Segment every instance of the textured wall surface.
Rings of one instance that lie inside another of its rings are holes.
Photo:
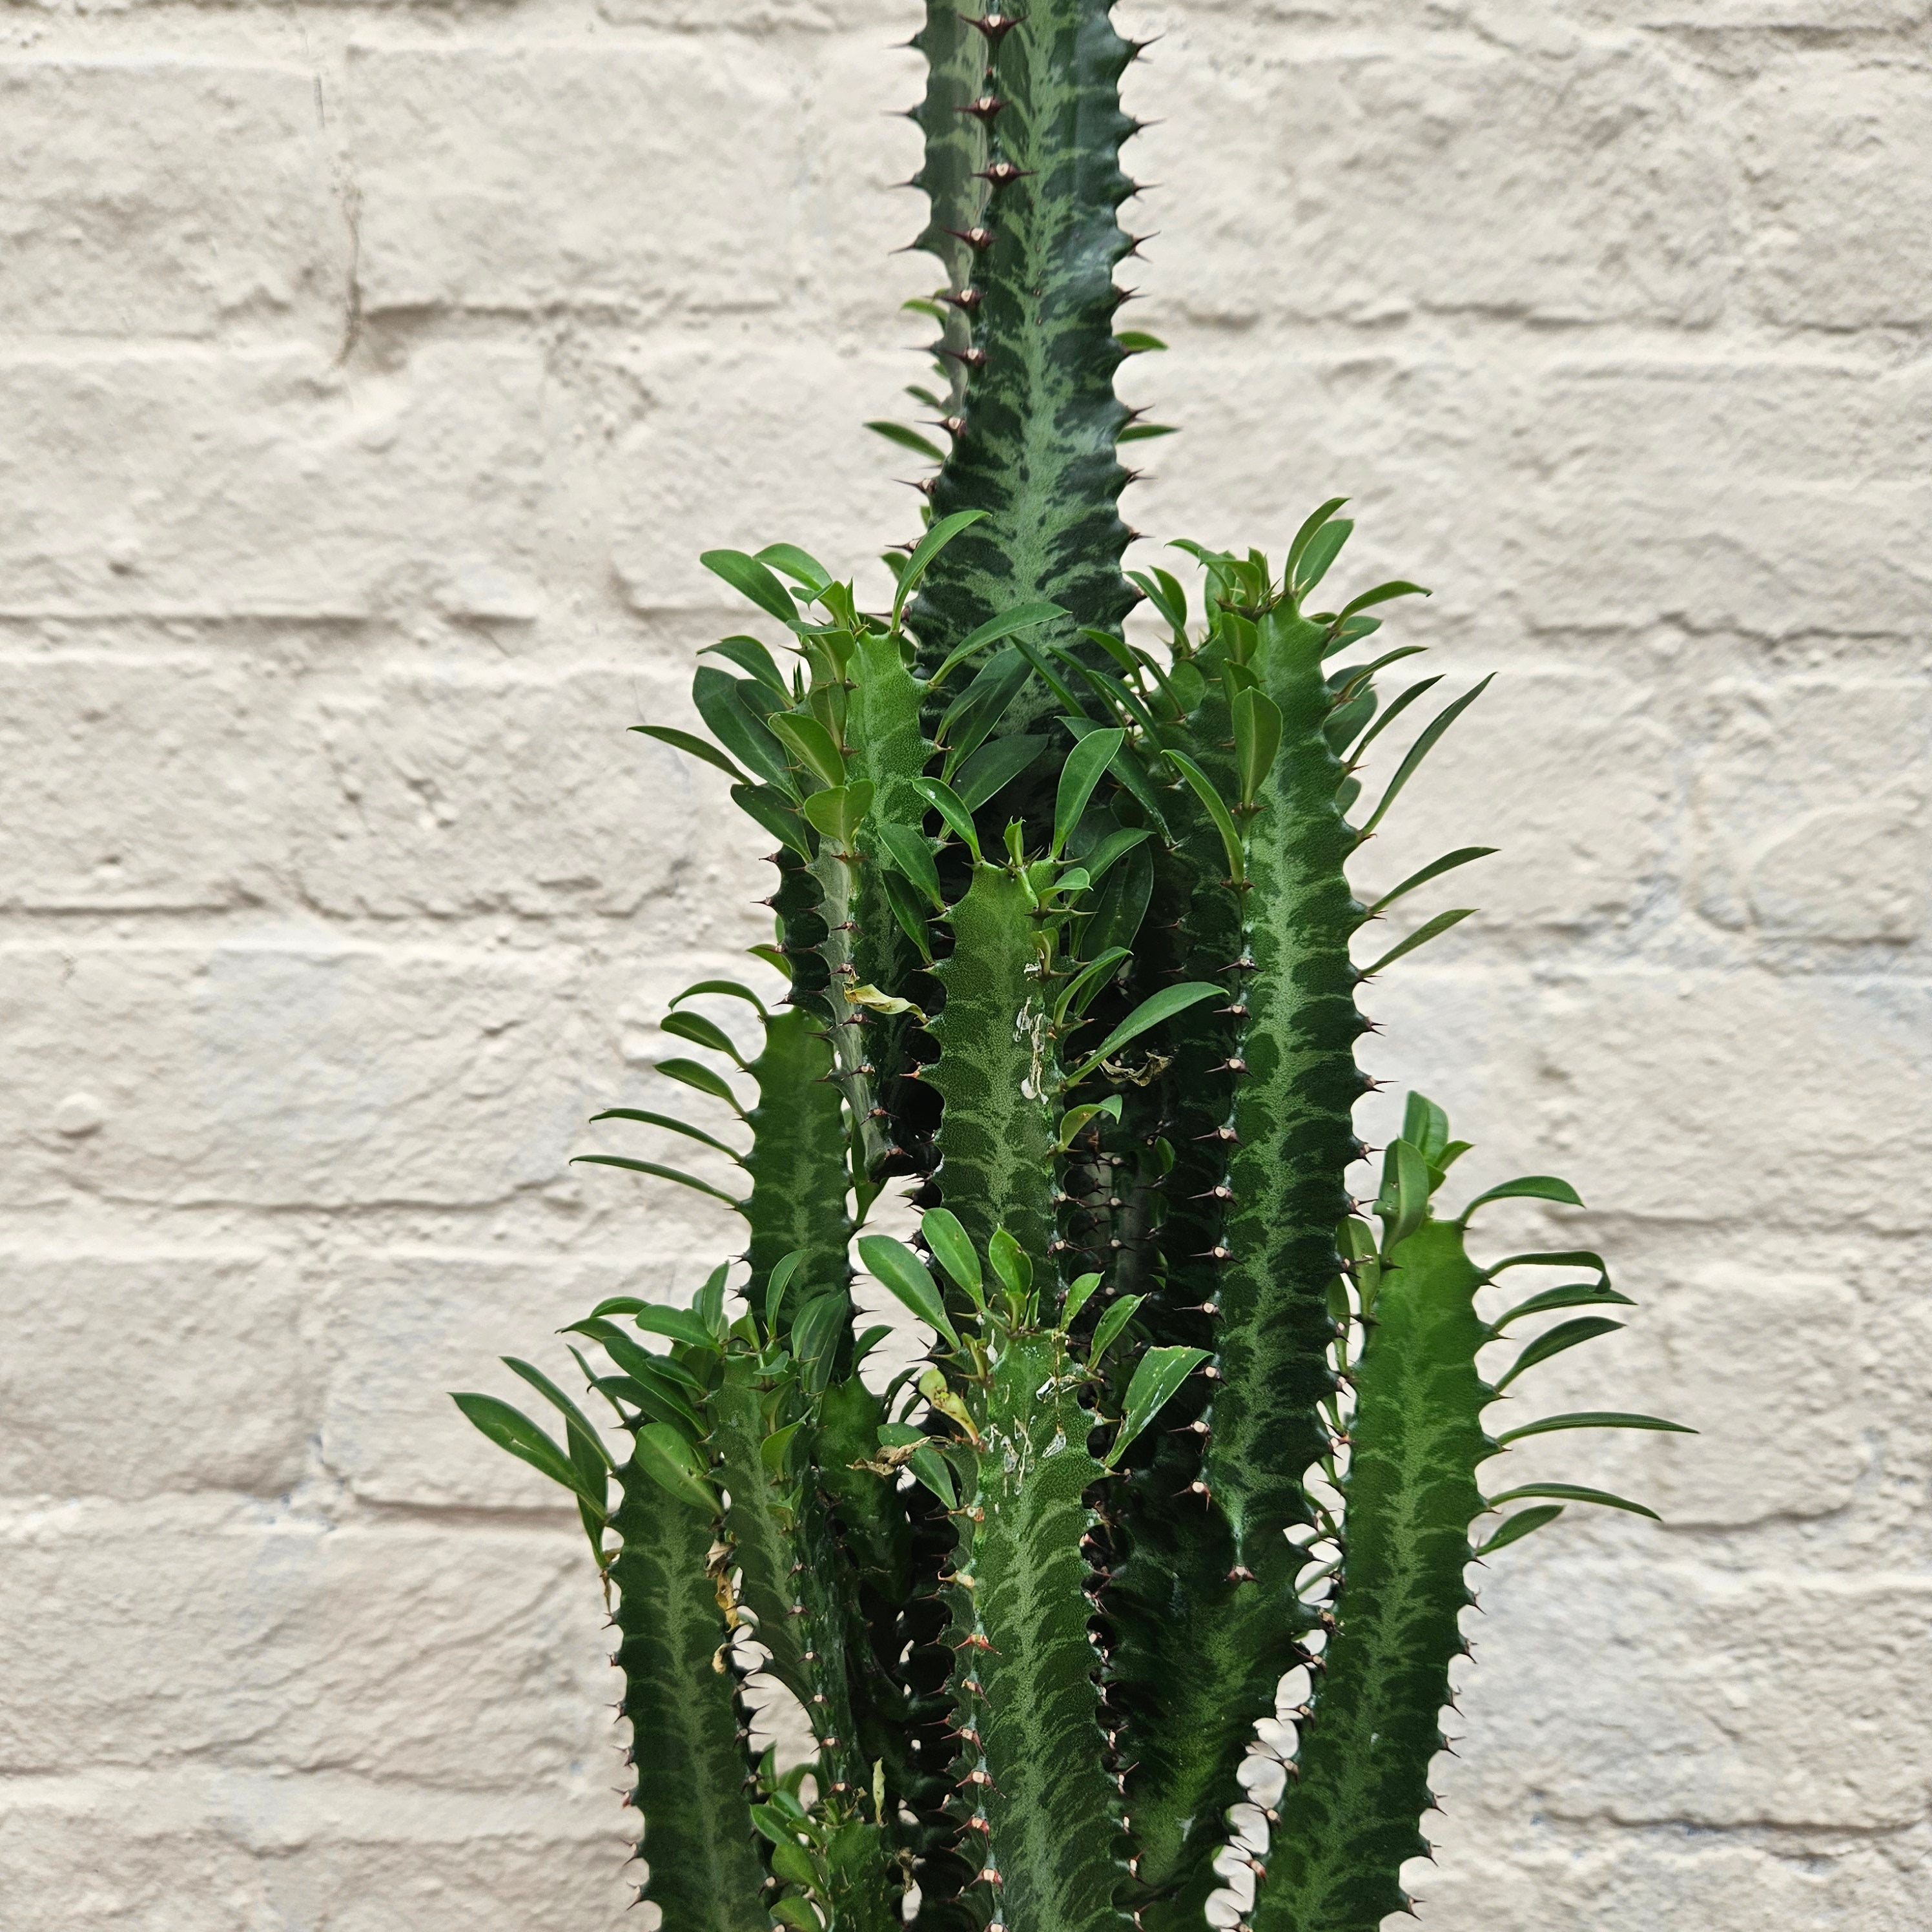
[[[536,1480],[458,1420],[442,1393],[616,1288],[686,1292],[730,1242],[730,1221],[626,1178],[566,1168],[598,1105],[650,1101],[664,997],[762,935],[760,842],[710,776],[622,728],[683,717],[693,651],[742,614],[723,608],[694,553],[710,544],[804,543],[860,561],[914,527],[907,460],[865,434],[919,373],[911,0],[498,0],[498,4],[14,4],[0,14],[0,1921],[12,1932],[562,1932],[630,1922],[596,1592],[580,1536]],[[1893,1932],[1932,1922],[1932,8],[1925,0],[1122,0],[1124,25],[1164,31],[1130,102],[1161,124],[1130,153],[1160,233],[1132,314],[1174,352],[1127,372],[1130,396],[1184,431],[1128,514],[1141,530],[1278,550],[1316,500],[1358,500],[1352,582],[1400,571],[1438,593],[1390,632],[1436,646],[1445,694],[1500,674],[1417,783],[1363,877],[1386,884],[1455,844],[1493,842],[1484,913],[1375,988],[1371,1070],[1418,1083],[1478,1142],[1488,1178],[1555,1168],[1593,1204],[1491,1232],[1512,1246],[1588,1237],[1646,1306],[1629,1332],[1545,1372],[1544,1397],[1657,1408],[1700,1426],[1697,1440],[1567,1437],[1538,1468],[1636,1491],[1666,1509],[1664,1529],[1580,1513],[1498,1560],[1449,1762],[1438,1866],[1414,1877],[1435,1932]]]

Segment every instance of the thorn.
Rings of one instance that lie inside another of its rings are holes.
[[[1227,1573],[1226,1581],[1236,1583],[1252,1582],[1257,1580],[1253,1572],[1244,1565],[1236,1564]]]
[[[989,359],[987,352],[977,347],[963,350],[944,350],[940,352],[947,358],[956,360],[976,370],[983,368]]]
[[[974,178],[987,180],[996,190],[1019,178],[1031,176],[1036,171],[1022,169],[1010,161],[1001,160],[994,163],[987,169],[977,172]]]
[[[947,304],[969,314],[976,311],[983,304],[984,291],[970,286],[956,293],[948,293],[940,298]]]
[[[997,48],[1005,36],[1022,23],[1021,17],[995,12],[991,12],[976,18],[965,15],[960,16],[981,32],[992,46]]]
[[[989,128],[998,116],[1009,104],[997,97],[988,94],[982,96],[956,110],[963,113],[970,115]]]

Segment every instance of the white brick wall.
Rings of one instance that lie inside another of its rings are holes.
[[[513,0],[476,5],[67,4],[15,6],[0,26],[0,1199],[6,1286],[0,1360],[0,1921],[12,1932],[551,1932],[620,1923],[622,1838],[596,1592],[574,1525],[444,1400],[619,1284],[688,1289],[729,1234],[726,1217],[562,1164],[596,1105],[646,1098],[662,998],[759,934],[758,851],[709,781],[622,727],[683,712],[692,652],[728,621],[695,551],[784,537],[854,562],[912,526],[902,464],[860,429],[915,372],[911,172],[915,0]],[[1630,1333],[1546,1371],[1543,1396],[1661,1408],[1705,1429],[1696,1442],[1561,1438],[1532,1465],[1657,1498],[1671,1526],[1570,1519],[1494,1566],[1431,1870],[1414,1880],[1437,1931],[1892,1932],[1932,1921],[1932,1452],[1928,858],[1932,7],[1926,0],[1123,0],[1124,20],[1168,36],[1132,82],[1151,243],[1134,318],[1174,342],[1127,380],[1186,434],[1156,446],[1129,512],[1142,530],[1271,546],[1332,490],[1358,498],[1359,559],[1436,586],[1396,626],[1439,646],[1446,693],[1501,672],[1364,864],[1374,881],[1465,842],[1504,846],[1471,889],[1487,910],[1375,992],[1374,1070],[1444,1099],[1490,1174],[1560,1168],[1646,1310]]]

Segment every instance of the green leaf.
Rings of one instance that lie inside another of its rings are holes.
[[[1144,331],[1126,330],[1115,332],[1115,340],[1130,354],[1165,351],[1168,346],[1164,340]]]
[[[1068,614],[1062,605],[1046,600],[1035,600],[1018,604],[979,626],[946,658],[927,684],[928,694],[935,691],[954,669],[988,644]]]
[[[875,790],[872,782],[863,779],[812,794],[804,801],[802,808],[807,819],[825,836],[834,841],[844,852],[851,852],[859,830],[871,808]]]
[[[757,994],[740,982],[722,979],[706,979],[683,989],[668,1004],[674,1011],[685,1001],[706,994],[737,998],[755,1007],[762,1019],[770,1018],[769,1010]]]
[[[602,1302],[592,1310],[592,1318],[602,1319],[616,1314],[631,1317],[640,1330],[662,1335],[679,1344],[704,1348],[716,1348],[716,1340],[708,1325],[694,1312],[642,1300],[633,1297],[617,1297]]]
[[[1360,969],[1363,979],[1372,978],[1394,962],[1427,943],[1473,914],[1476,908],[1454,909],[1435,916],[1366,968]]]
[[[1298,601],[1312,592],[1324,578],[1352,532],[1354,524],[1351,520],[1336,518],[1325,522],[1310,539],[1293,575],[1294,591]]]
[[[1685,1425],[1638,1414],[1610,1412],[1579,1412],[1552,1416],[1506,1431],[1495,1439],[1503,1448],[1526,1437],[1553,1432],[1579,1429],[1612,1428],[1695,1434],[1700,1432]]]
[[[1474,1555],[1484,1558],[1554,1521],[1564,1513],[1562,1505],[1544,1504],[1522,1510],[1507,1520],[1492,1536],[1475,1549]]]
[[[1444,708],[1420,734],[1397,769],[1376,810],[1361,828],[1358,838],[1366,838],[1375,829],[1424,759],[1461,713],[1480,696],[1493,678],[1493,673],[1485,676],[1466,694]]]
[[[795,1318],[791,1333],[793,1354],[807,1368],[807,1387],[814,1394],[823,1391],[834,1368],[839,1342],[849,1324],[850,1300],[842,1290],[820,1294],[804,1304]]]
[[[766,546],[756,554],[756,560],[789,575],[813,592],[822,590],[832,581],[830,574],[817,559],[795,545],[781,542]]]
[[[724,1054],[742,1069],[746,1065],[731,1038],[718,1024],[700,1015],[673,1010],[668,1013],[660,1024],[662,1030],[689,1042]]]
[[[767,1280],[765,1311],[766,1335],[775,1337],[778,1333],[778,1318],[786,1289],[794,1276],[806,1257],[806,1251],[800,1248],[788,1252],[773,1264]]]
[[[802,1418],[771,1432],[761,1441],[760,1450],[760,1466],[772,1478],[782,1478],[786,1472],[790,1449],[804,1424]]]
[[[1570,1184],[1556,1177],[1530,1176],[1513,1180],[1476,1196],[1463,1210],[1461,1220],[1466,1225],[1477,1208],[1489,1202],[1501,1199],[1523,1198],[1543,1199],[1581,1208],[1586,1204]]]
[[[544,1396],[586,1439],[606,1471],[614,1466],[596,1430],[576,1403],[542,1371],[532,1364],[518,1358],[502,1358],[505,1364]]]
[[[940,1290],[918,1257],[906,1245],[890,1237],[862,1234],[856,1243],[860,1256],[866,1268],[919,1318],[933,1328],[956,1348],[960,1346],[958,1334],[948,1316]]]
[[[1150,828],[1137,827],[1116,830],[1106,835],[1092,850],[1078,859],[1093,884],[1097,884],[1119,859],[1153,836]]]
[[[797,607],[790,595],[765,565],[740,551],[720,549],[701,553],[699,562],[754,604],[789,628],[798,628],[800,620]]]
[[[940,781],[916,777],[910,781],[913,788],[941,816],[951,831],[966,845],[976,864],[982,860],[977,834],[970,813],[952,788]]]
[[[1030,736],[992,737],[962,762],[955,774],[956,788],[966,808],[976,812],[1036,762],[1048,743],[1046,737]]]
[[[781,704],[789,704],[791,701],[790,688],[764,644],[755,638],[741,634],[731,636],[700,648],[698,655],[716,654],[739,666],[760,685],[772,692]]]
[[[718,1200],[742,1213],[746,1203],[722,1190],[680,1170],[654,1162],[617,1156],[588,1154],[574,1157],[571,1164],[590,1164],[604,1166],[668,1180]]]
[[[1148,1349],[1137,1364],[1129,1387],[1122,1422],[1104,1461],[1110,1469],[1199,1364],[1208,1359],[1208,1351],[1194,1348],[1162,1347]]]
[[[1132,1319],[1145,1298],[1131,1294],[1119,1298],[1105,1310],[1096,1325],[1088,1353],[1089,1370],[1097,1371],[1107,1349]]]
[[[1621,1330],[1624,1324],[1604,1317],[1582,1317],[1560,1324],[1532,1341],[1522,1352],[1510,1369],[1493,1384],[1493,1393],[1499,1396],[1521,1373],[1562,1352],[1595,1337]]]
[[[811,773],[827,787],[842,787],[848,780],[843,754],[823,724],[808,712],[773,712],[766,721],[771,731]]]
[[[1100,1273],[1090,1272],[1078,1276],[1068,1286],[1060,1312],[1060,1328],[1062,1332],[1068,1329],[1100,1285],[1103,1277]]]
[[[1346,497],[1336,497],[1322,504],[1303,523],[1290,545],[1284,568],[1284,578],[1291,582],[1294,578],[1298,565],[1316,535],[1348,500]]]
[[[720,1500],[696,1452],[675,1429],[662,1422],[646,1424],[637,1434],[634,1455],[635,1462],[667,1492],[680,1502],[715,1515],[720,1508]]]
[[[896,632],[899,628],[904,609],[914,589],[940,551],[962,531],[981,519],[988,513],[977,509],[958,512],[936,521],[927,530],[909,556],[898,578],[892,614],[892,627]]]
[[[1608,1266],[1600,1254],[1591,1250],[1569,1250],[1525,1253],[1511,1256],[1490,1265],[1484,1272],[1484,1280],[1490,1280],[1509,1268],[1521,1266],[1588,1267],[1595,1268],[1601,1278],[1608,1280]]]
[[[1264,693],[1256,688],[1243,691],[1235,697],[1231,706],[1241,802],[1245,806],[1252,805],[1280,749],[1283,719],[1279,706]]]
[[[1151,1028],[1210,998],[1227,998],[1224,987],[1198,981],[1166,988],[1146,998],[1112,1030],[1103,1043],[1064,1084],[1070,1088],[1077,1085],[1120,1048]]]
[[[895,445],[934,461],[944,463],[946,454],[934,442],[910,428],[889,421],[878,420],[866,422],[865,427]]]
[[[1112,772],[1145,812],[1155,830],[1165,838],[1167,833],[1167,821],[1154,792],[1130,748],[1123,747],[1113,761]],[[1064,716],[1059,721],[1076,738],[1082,738],[1105,728],[1083,716]]]
[[[1394,598],[1412,595],[1428,597],[1433,592],[1422,586],[1402,580],[1393,580],[1378,586],[1360,596],[1345,604],[1335,620],[1337,626],[1360,611]]]
[[[659,1073],[725,1102],[742,1119],[746,1118],[734,1092],[722,1076],[701,1063],[679,1058],[658,1061],[655,1070]]]
[[[824,1932],[824,1922],[806,1900],[793,1893],[777,1898],[767,1908],[772,1916],[793,1932]]]
[[[1056,1027],[1063,1024],[1069,1010],[1079,1016],[1106,981],[1118,972],[1123,962],[1131,956],[1126,947],[1111,946],[1076,975],[1060,992],[1054,1006],[1054,1018]]]
[[[950,1510],[958,1508],[958,1493],[952,1472],[944,1456],[932,1446],[923,1446],[915,1450],[908,1463],[916,1478]]]
[[[508,1403],[485,1394],[458,1393],[451,1397],[462,1413],[493,1442],[593,1506],[602,1508],[605,1497],[593,1492],[566,1453],[537,1425]]]
[[[994,1228],[988,1243],[988,1259],[1007,1294],[1023,1300],[1031,1292],[1034,1276],[1033,1260],[1015,1236],[1003,1225]]]
[[[795,1840],[788,1839],[775,1844],[770,1862],[772,1870],[780,1878],[801,1886],[812,1887],[819,1882],[811,1858]]]
[[[739,808],[782,844],[809,862],[814,855],[802,821],[788,802],[788,795],[773,787],[740,786],[733,788],[730,796]]]
[[[1430,1192],[1427,1162],[1419,1148],[1400,1137],[1390,1142],[1388,1151],[1384,1188],[1387,1207],[1378,1199],[1376,1211],[1384,1218],[1384,1253],[1389,1256],[1421,1226],[1426,1215]]]
[[[747,782],[746,776],[729,758],[706,741],[674,728],[638,724],[627,728],[633,732],[649,736],[697,758],[722,772],[736,782]]]
[[[700,665],[693,676],[693,702],[712,734],[748,772],[790,795],[795,784],[782,748],[745,701],[738,681],[716,666]]]
[[[1558,1483],[1539,1483],[1518,1486],[1486,1501],[1488,1508],[1495,1509],[1511,1502],[1536,1498],[1556,1498],[1567,1502],[1587,1502],[1636,1514],[1660,1522],[1662,1520],[1658,1513],[1645,1506],[1599,1490]]]
[[[938,910],[944,908],[932,848],[923,832],[914,826],[884,821],[878,826],[878,838],[898,868]]]
[[[897,872],[883,872],[878,880],[896,922],[919,952],[922,964],[931,965],[934,958],[928,926],[926,902],[909,880]]]
[[[1408,877],[1366,908],[1367,915],[1373,916],[1415,888],[1465,864],[1492,854],[1499,848],[1472,848],[1459,849],[1436,860]]]
[[[1071,1107],[1060,1118],[1056,1151],[1065,1154],[1082,1131],[1096,1118],[1104,1116],[1118,1122],[1121,1117],[1122,1100],[1117,1094],[1099,1103]]]
[[[661,1127],[680,1134],[724,1154],[737,1164],[742,1166],[742,1156],[739,1152],[721,1140],[674,1117],[646,1110],[619,1108],[604,1110],[590,1118],[592,1124],[608,1120],[622,1120]]]
[[[1125,742],[1125,733],[1117,729],[1102,729],[1084,737],[1070,752],[1062,771],[1057,793],[1051,855],[1057,859],[1082,814],[1099,781]]]
[[[935,1260],[953,1282],[983,1310],[982,1276],[980,1261],[963,1226],[950,1210],[940,1208],[929,1210],[922,1216],[921,1232]]]
[[[1631,1298],[1610,1288],[1605,1281],[1566,1286],[1543,1292],[1518,1304],[1490,1324],[1487,1333],[1492,1340],[1519,1318],[1573,1306],[1599,1305],[1635,1306]]]
[[[1246,878],[1246,861],[1244,843],[1230,812],[1207,774],[1186,754],[1168,749],[1165,754],[1193,790],[1220,834],[1228,862],[1230,881],[1238,884]]]
[[[1152,423],[1134,423],[1129,425],[1119,432],[1115,440],[1118,444],[1124,444],[1140,440],[1152,439],[1178,433],[1178,427]]]

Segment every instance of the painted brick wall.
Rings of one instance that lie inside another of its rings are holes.
[[[707,776],[622,728],[682,716],[693,650],[741,618],[693,560],[709,544],[803,543],[858,560],[913,526],[903,464],[859,429],[917,369],[911,0],[498,0],[498,4],[16,4],[0,17],[0,1920],[13,1932],[561,1932],[614,1925],[626,1896],[596,1593],[574,1528],[440,1394],[620,1286],[686,1291],[730,1227],[675,1200],[566,1168],[597,1105],[651,1095],[662,999],[761,934],[748,838]],[[1133,154],[1159,230],[1135,315],[1175,352],[1132,365],[1131,395],[1185,431],[1129,499],[1131,518],[1161,535],[1278,548],[1319,498],[1358,500],[1358,568],[1431,584],[1399,628],[1438,647],[1445,694],[1500,674],[1364,864],[1370,882],[1473,840],[1485,908],[1373,1000],[1374,1070],[1425,1085],[1478,1142],[1486,1173],[1557,1168],[1646,1305],[1628,1334],[1546,1374],[1544,1394],[1660,1408],[1701,1426],[1696,1442],[1569,1438],[1538,1463],[1658,1501],[1663,1531],[1576,1515],[1498,1562],[1446,1763],[1439,1868],[1415,1876],[1437,1932],[1896,1932],[1932,1920],[1932,8],[1925,0],[1123,0],[1124,21],[1165,32],[1132,104],[1162,124]]]

